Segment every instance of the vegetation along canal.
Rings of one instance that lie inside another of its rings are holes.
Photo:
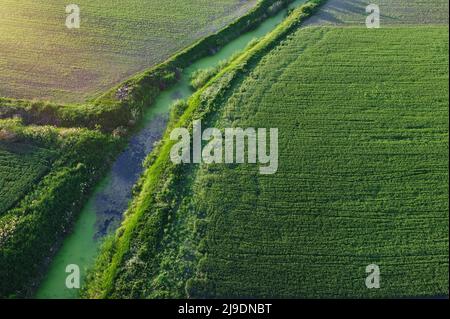
[[[73,264],[78,265],[81,272],[81,283],[85,277],[87,270],[93,265],[103,238],[119,226],[132,195],[132,189],[138,180],[143,170],[142,164],[147,155],[151,152],[155,143],[160,140],[164,133],[169,116],[170,106],[178,99],[186,99],[193,93],[189,82],[191,74],[198,70],[217,66],[222,61],[228,59],[234,54],[244,49],[253,39],[261,37],[273,30],[285,17],[289,9],[299,6],[307,0],[296,0],[288,8],[281,11],[276,15],[264,21],[258,28],[242,35],[225,46],[215,55],[200,59],[184,70],[180,81],[172,88],[163,92],[146,112],[143,123],[139,131],[131,138],[128,146],[116,160],[107,176],[99,185],[82,211],[71,234],[67,237],[51,264],[48,271],[37,292],[37,298],[78,298],[79,290],[66,288],[66,267]]]

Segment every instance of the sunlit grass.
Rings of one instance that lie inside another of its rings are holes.
[[[47,99],[63,102],[81,102],[133,74],[165,59],[178,50],[190,44],[196,39],[219,29],[251,8],[257,1],[220,0],[212,2],[207,0],[181,1],[138,0],[122,1],[107,0],[103,1],[80,0],[76,2],[81,8],[81,28],[69,30],[65,25],[66,14],[65,10],[66,2],[61,0],[38,1],[34,0],[0,0],[0,96],[23,98],[34,98]]]

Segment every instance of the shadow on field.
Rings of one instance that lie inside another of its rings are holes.
[[[311,25],[324,24],[341,24],[346,23],[337,17],[341,16],[348,16],[352,15],[357,16],[361,16],[365,14],[365,8],[370,2],[366,0],[329,0],[320,10],[305,23],[305,26]],[[364,19],[362,23],[365,21]]]

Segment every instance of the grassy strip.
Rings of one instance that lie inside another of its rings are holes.
[[[134,201],[121,228],[117,232],[116,237],[110,240],[103,250],[94,271],[91,275],[84,296],[92,298],[120,297],[115,292],[115,282],[120,273],[122,264],[132,248],[133,239],[144,241],[147,249],[145,253],[148,257],[156,255],[168,217],[168,212],[174,208],[177,190],[166,186],[173,186],[183,170],[183,166],[175,166],[170,162],[169,155],[174,142],[169,140],[170,127],[191,127],[193,119],[212,115],[226,94],[227,89],[239,82],[260,59],[277,45],[291,33],[308,17],[313,14],[324,1],[320,0],[312,0],[296,9],[272,32],[255,45],[238,57],[191,97],[187,109],[177,122],[171,125],[165,135],[162,145],[158,150],[158,156],[152,155],[152,164],[146,171],[142,180],[141,191]],[[144,226],[144,231],[140,234],[138,228]],[[168,190],[172,194],[167,194]]]
[[[91,129],[100,129],[105,132],[111,132],[115,129],[122,126],[128,127],[134,124],[133,117],[129,110],[119,103],[103,103],[102,105],[94,103],[61,105],[49,102],[41,101],[18,100],[7,98],[0,98],[0,119],[15,118],[21,118],[24,125],[40,125],[42,126],[49,125],[61,127],[85,127]]]
[[[25,124],[50,125],[55,125],[63,127],[86,127],[92,129],[96,128],[110,132],[120,127],[130,128],[140,119],[143,112],[146,107],[153,104],[159,94],[176,83],[182,69],[188,66],[195,61],[210,54],[248,30],[256,27],[270,15],[275,14],[293,0],[261,0],[256,6],[241,18],[214,34],[204,38],[173,56],[168,60],[146,71],[136,75],[110,90],[94,100],[80,105],[60,105],[48,102],[19,100],[0,98],[0,119],[16,116],[23,118]]]

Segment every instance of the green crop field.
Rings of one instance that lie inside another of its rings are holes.
[[[151,164],[139,186],[140,193],[131,206],[122,229],[105,246],[86,292],[87,297],[139,298],[270,297],[302,298],[347,297],[426,297],[448,296],[448,150],[448,84],[449,76],[448,25],[400,25],[377,29],[325,26],[301,28],[291,33],[294,20],[305,16],[299,11],[292,14],[280,28],[246,52],[201,89],[188,102],[187,109],[176,125],[186,126],[191,119],[202,118],[208,127],[279,128],[279,167],[276,175],[259,175],[258,164],[174,166],[169,163],[170,141],[164,144],[157,159],[150,157]],[[381,272],[381,289],[366,289],[367,265],[378,264]]]
[[[0,216],[23,196],[49,169],[55,153],[46,149],[23,143],[0,143]]]
[[[237,297],[310,297],[432,296],[448,294],[448,37],[448,27],[420,27],[412,28],[381,29],[373,31],[357,28],[312,28],[299,31],[280,47],[269,54],[234,93],[226,104],[219,124],[223,127],[277,127],[280,131],[280,168],[274,176],[262,177],[255,166],[203,168],[196,178],[194,199],[200,211],[209,212],[204,255],[190,288],[192,296]],[[382,289],[369,291],[364,284],[366,266],[373,263],[381,268]]]
[[[177,51],[191,44],[196,40],[216,31],[242,15],[255,5],[257,1],[222,0],[168,1],[150,0],[114,1],[110,0],[96,1],[81,0],[76,2],[80,6],[81,29],[67,29],[65,25],[66,17],[65,7],[68,3],[61,0],[26,0],[22,1],[8,0],[0,0],[0,97],[30,98],[45,99],[61,102],[80,102],[116,84],[135,73],[163,61]]]

